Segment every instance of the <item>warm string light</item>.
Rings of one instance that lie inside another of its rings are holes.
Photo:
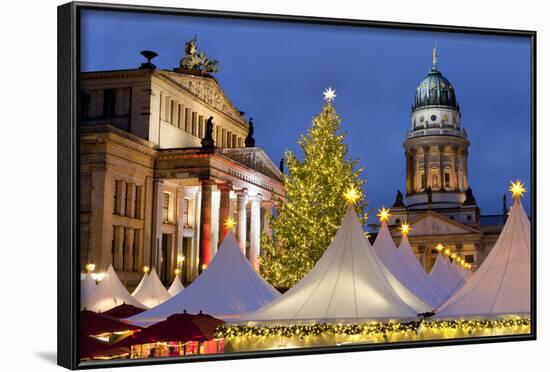
[[[146,274],[150,271],[150,267],[148,266],[144,266],[143,268],[143,272]]]
[[[88,263],[85,267],[87,273],[91,273],[94,272],[96,265],[92,263]]]
[[[388,221],[389,217],[391,216],[390,209],[387,209],[383,207],[382,208],[378,210],[377,218],[378,216],[380,221],[381,222]]]
[[[435,247],[436,250],[441,253],[445,254],[445,255],[450,257],[451,259],[462,267],[466,269],[471,269],[472,265],[468,263],[466,263],[464,259],[460,257],[459,257],[457,253],[453,252],[448,248],[445,248],[443,244],[440,241]]]
[[[215,332],[215,336],[219,338],[230,339],[234,338],[255,336],[259,337],[270,336],[293,337],[297,336],[301,338],[309,336],[332,335],[355,335],[378,336],[388,336],[392,334],[410,332],[418,333],[420,326],[430,329],[443,330],[462,330],[471,331],[485,329],[510,328],[519,327],[526,327],[531,325],[530,318],[518,318],[502,320],[460,320],[438,321],[423,320],[404,323],[393,322],[379,323],[353,324],[346,325],[325,323],[308,325],[274,326],[259,327],[251,326],[231,326],[223,325],[218,327]]]
[[[177,258],[177,262],[178,264],[182,264],[185,260],[185,257],[182,255],[178,255]]]
[[[176,276],[180,274],[181,273],[181,269],[177,268],[174,270],[174,273]]]

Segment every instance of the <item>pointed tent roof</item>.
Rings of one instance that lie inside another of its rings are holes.
[[[444,291],[445,295],[444,300],[448,299],[463,283],[463,278],[459,275],[451,268],[451,264],[448,258],[442,254],[440,252],[437,256],[436,261],[431,271],[429,276],[432,281],[436,284]]]
[[[485,318],[506,315],[529,315],[531,310],[530,304],[531,282],[530,268],[531,262],[531,230],[530,223],[520,201],[516,199],[506,223],[495,245],[482,264],[460,290],[455,293],[448,301],[441,306],[436,316],[440,318],[449,318],[453,317],[467,318],[481,316]]]
[[[184,289],[184,287],[181,281],[180,275],[178,273],[174,279],[171,285],[168,290],[168,292],[172,297],[176,295]]]
[[[424,280],[420,280],[410,269],[403,256],[396,247],[389,231],[388,226],[386,221],[382,221],[376,240],[373,245],[373,249],[382,262],[398,280],[414,294],[433,309],[441,303],[442,299],[436,294],[428,283]]]
[[[230,233],[225,238],[222,245],[205,271],[190,285],[186,289],[155,308],[127,319],[127,321],[136,324],[149,325],[164,320],[173,314],[180,313],[185,310],[191,313],[205,312],[219,318],[231,318],[255,310],[277,298],[280,294],[256,272],[247,259],[242,253],[234,236]]]
[[[445,293],[435,282],[431,280],[428,274],[425,270],[421,265],[419,261],[414,254],[407,235],[404,235],[399,245],[398,250],[402,256],[406,264],[418,282],[423,283],[423,286],[429,289],[440,301],[446,297]]]
[[[86,298],[96,289],[97,285],[96,281],[93,279],[91,274],[87,273],[81,281],[81,288],[80,297],[82,302],[85,298]]]
[[[457,264],[456,263],[454,260],[451,264],[451,269],[459,275],[462,279],[466,280],[468,271],[463,268]]]
[[[348,206],[343,222],[331,244],[310,272],[297,284],[273,302],[254,312],[243,316],[238,322],[256,325],[261,324],[302,324],[327,322],[350,323],[373,320],[378,321],[397,319],[413,319],[418,313],[430,309],[405,288],[387,269],[378,259],[366,237],[353,208]],[[423,306],[421,310],[412,308],[404,299],[405,295],[410,302]]]
[[[143,304],[150,308],[154,307],[162,303],[171,297],[171,296],[166,289],[160,280],[154,267],[149,274],[144,274],[144,277],[132,295],[135,298]]]
[[[142,308],[146,308],[146,306],[132,296],[120,281],[112,265],[110,265],[102,281],[98,284],[96,289],[86,298],[81,303],[81,310],[85,309],[97,312],[104,312],[121,304],[125,303]]]

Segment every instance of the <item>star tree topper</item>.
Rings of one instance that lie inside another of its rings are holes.
[[[512,194],[513,198],[514,198],[518,199],[522,197],[525,192],[527,191],[524,185],[524,183],[519,180],[515,181],[517,182],[511,182],[511,186],[510,186],[509,190]]]
[[[323,91],[324,100],[328,102],[332,102],[335,98],[336,97],[335,90],[331,87],[329,87]]]

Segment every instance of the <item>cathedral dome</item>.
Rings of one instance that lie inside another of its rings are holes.
[[[428,106],[447,106],[459,110],[459,106],[456,98],[456,94],[454,88],[447,78],[444,77],[438,69],[434,65],[428,74],[419,84],[416,89],[415,99],[412,108],[414,110]]]

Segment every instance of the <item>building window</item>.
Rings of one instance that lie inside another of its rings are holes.
[[[445,172],[444,176],[444,180],[445,186],[446,188],[450,188],[450,173],[446,172]]]
[[[398,217],[395,221],[395,224],[400,224],[401,222],[401,221]]]
[[[475,260],[475,256],[473,255],[465,255],[464,259],[466,263],[471,263],[473,264]]]
[[[162,222],[165,223],[169,223],[170,221],[169,217],[170,203],[170,193],[166,192],[163,193],[162,202]]]
[[[435,190],[436,189],[439,187],[438,184],[438,174],[434,172],[433,174],[432,172],[432,186]]]
[[[105,89],[104,91],[103,104],[103,116],[106,117],[110,117],[114,116],[115,112],[116,97],[116,93],[115,89]]]
[[[91,98],[90,94],[85,92],[81,92],[80,99],[80,117],[83,118],[88,118],[90,114],[90,108]]]

